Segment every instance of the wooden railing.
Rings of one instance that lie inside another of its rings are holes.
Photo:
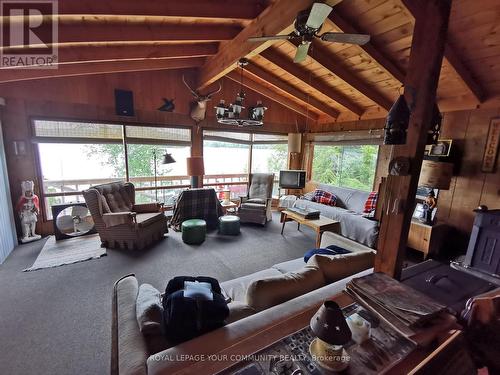
[[[129,181],[135,184],[138,202],[143,201],[152,201],[157,200],[167,203],[171,200],[175,200],[180,191],[190,187],[190,176],[180,175],[178,176],[157,176],[156,181],[156,187],[154,176],[140,177],[131,177]],[[86,189],[92,186],[117,181],[124,181],[126,178],[115,178],[79,179],[57,180],[44,180],[42,197],[47,219],[50,219],[50,200],[57,200],[57,202],[82,201],[81,192]],[[240,174],[226,174],[206,175],[202,178],[204,186],[213,187],[218,191],[228,189],[231,191],[232,199],[246,194],[248,186],[248,174],[242,173]]]

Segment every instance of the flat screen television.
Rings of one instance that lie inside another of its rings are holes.
[[[280,188],[289,189],[301,189],[305,187],[306,177],[306,171],[302,170],[280,170],[279,186]]]

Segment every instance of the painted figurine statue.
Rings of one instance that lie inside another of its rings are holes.
[[[423,207],[424,208],[422,216],[421,221],[429,225],[432,224],[432,213],[437,204],[437,202],[434,191],[432,189],[428,194],[424,202]]]
[[[17,203],[16,208],[20,218],[22,230],[22,235],[21,242],[25,243],[37,240],[41,238],[41,236],[36,234],[35,230],[37,219],[39,212],[39,198],[34,192],[34,185],[33,181],[22,181],[21,186],[22,194]]]

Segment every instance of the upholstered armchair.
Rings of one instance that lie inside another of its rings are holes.
[[[161,210],[161,205],[157,203],[135,204],[135,186],[129,182],[115,182],[95,186],[83,191],[84,198],[94,221],[96,229],[101,239],[102,246],[110,248],[135,249],[142,249],[163,238],[164,233],[168,231],[167,224],[167,219]]]
[[[272,219],[271,209],[273,185],[274,181],[274,174],[255,173],[249,175],[249,187],[247,197],[240,197],[240,204],[238,212],[241,222],[257,223],[263,225]]]

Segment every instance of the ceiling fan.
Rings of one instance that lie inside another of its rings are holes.
[[[365,34],[351,34],[336,32],[327,32],[319,34],[321,27],[332,10],[331,6],[327,4],[316,2],[309,8],[298,13],[294,24],[295,30],[291,33],[287,35],[252,37],[247,40],[253,42],[288,40],[299,42],[294,59],[295,63],[301,62],[305,60],[307,56],[309,48],[314,38],[318,38],[324,41],[361,45],[365,44],[370,40],[370,36]]]

